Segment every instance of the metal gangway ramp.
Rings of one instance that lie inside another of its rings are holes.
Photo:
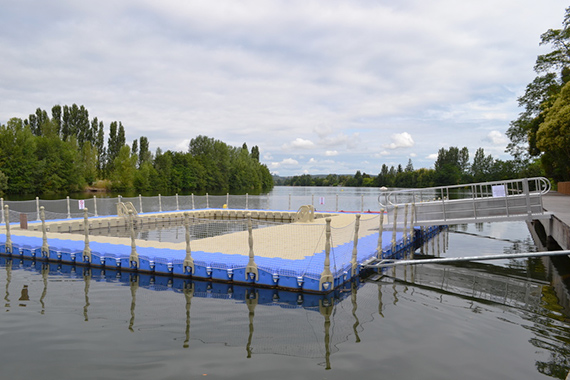
[[[412,203],[412,216],[414,225],[443,225],[500,221],[531,220],[546,218],[550,218],[551,214],[544,211],[541,197],[551,189],[550,181],[543,177],[467,184],[417,189],[402,189],[383,192],[378,199],[381,208],[386,210]]]

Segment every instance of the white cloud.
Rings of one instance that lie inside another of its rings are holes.
[[[175,146],[175,147],[178,151],[182,151],[184,152],[188,151],[189,147],[190,139],[184,139]]]
[[[506,145],[509,141],[509,139],[504,135],[500,132],[496,130],[493,130],[486,136],[486,140],[496,145]]]
[[[373,156],[376,158],[380,158],[390,155],[390,152],[389,152],[385,150],[382,151],[377,153],[376,152]]]
[[[436,160],[438,158],[438,154],[436,153],[432,153],[434,154],[428,154],[430,155],[426,156],[427,159],[432,160]]]
[[[407,132],[404,132],[400,133],[396,133],[391,135],[392,143],[391,143],[386,147],[390,149],[406,148],[414,146],[414,140],[413,140],[411,135]]]
[[[358,147],[360,140],[360,134],[357,132],[348,135],[344,133],[340,133],[332,135],[326,135],[321,132],[319,135],[319,144],[327,147],[346,146],[346,148],[351,149]]]
[[[338,151],[334,150],[328,150],[326,151],[325,152],[325,156],[332,157],[332,156],[336,156],[338,155]]]
[[[310,149],[314,147],[315,145],[312,141],[300,138],[296,138],[295,140],[287,144],[285,144],[281,147],[285,150],[298,148],[299,149]]]
[[[292,158],[286,158],[279,162],[271,162],[269,166],[270,169],[283,168],[281,167],[288,166],[294,166],[299,164],[300,163],[296,160]]]
[[[297,160],[291,158],[287,158],[282,161],[282,165],[297,165],[299,164]]]

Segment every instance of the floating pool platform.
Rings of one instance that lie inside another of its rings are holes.
[[[359,277],[362,263],[374,258],[399,259],[417,248],[422,242],[436,235],[440,228],[436,226],[423,228],[401,225],[395,228],[388,223],[387,216],[376,213],[313,213],[309,221],[298,221],[298,213],[282,211],[202,209],[196,210],[139,214],[135,216],[112,216],[30,222],[25,225],[12,223],[0,229],[0,255],[24,260],[41,261],[123,272],[134,272],[181,279],[192,279],[309,293],[326,294]],[[176,243],[136,239],[134,231],[142,226],[162,228],[173,224],[186,225],[186,242]],[[203,226],[214,230],[219,222],[232,227],[220,235],[202,238],[190,237],[189,226]],[[133,233],[130,238],[91,235],[88,231],[114,228],[130,229]],[[251,229],[251,220],[263,221],[263,228]]]

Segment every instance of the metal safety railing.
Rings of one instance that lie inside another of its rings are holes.
[[[385,192],[378,197],[379,204],[384,208],[392,208],[398,205],[411,203],[415,205],[414,218],[416,225],[437,225],[508,220],[517,220],[536,219],[550,216],[543,210],[542,196],[552,188],[547,178],[539,177],[513,180],[498,181],[417,189],[405,189]]]

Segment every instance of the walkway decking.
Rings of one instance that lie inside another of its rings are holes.
[[[570,195],[561,194],[555,191],[551,191],[543,196],[543,205],[545,210],[554,213],[556,217],[566,224],[570,226]]]

